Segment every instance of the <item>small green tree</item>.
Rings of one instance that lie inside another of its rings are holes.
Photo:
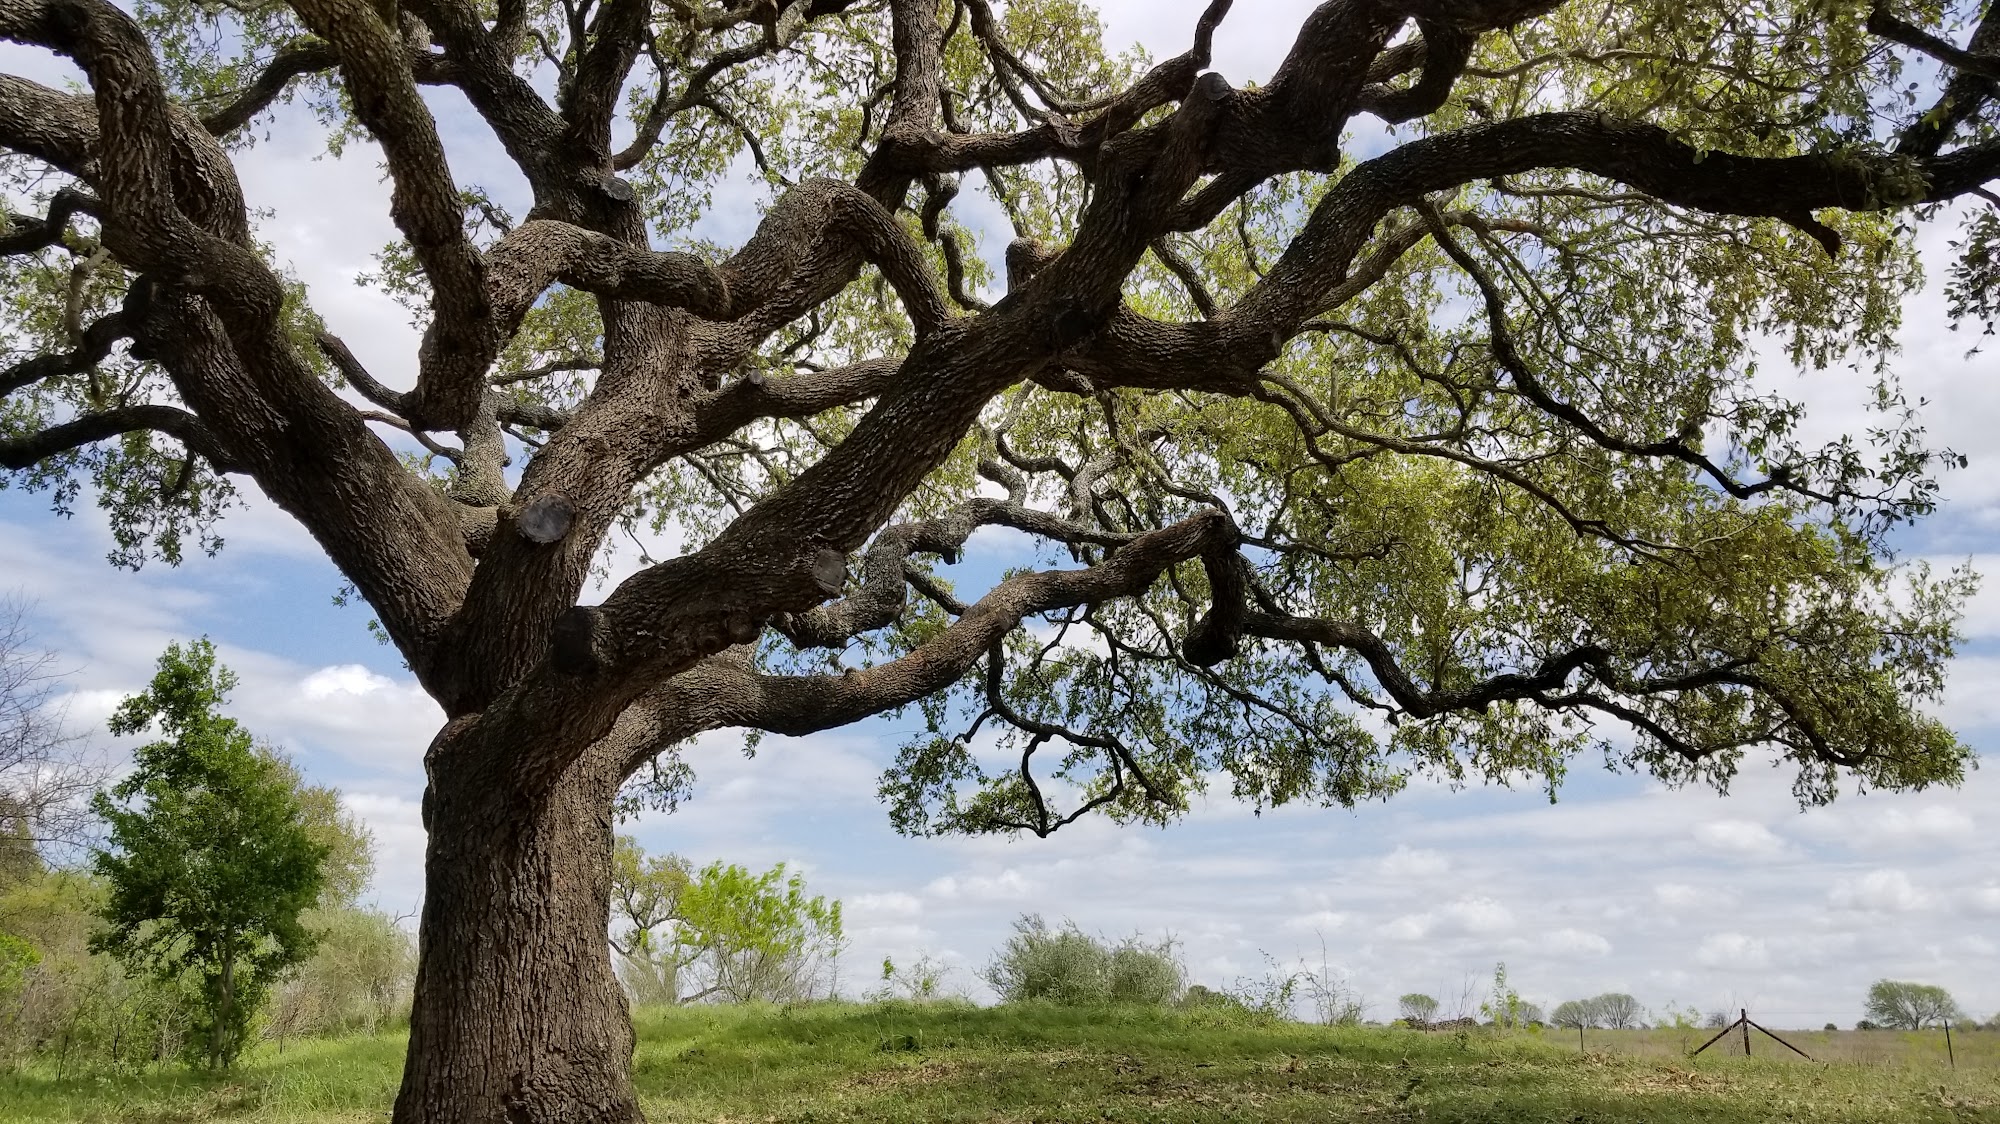
[[[1883,979],[1871,984],[1864,1007],[1868,1021],[1885,1028],[1913,1030],[1963,1019],[1957,1004],[1946,990],[1939,986]]]
[[[1509,983],[1505,962],[1498,962],[1495,967],[1489,999],[1481,1004],[1480,1010],[1494,1026],[1504,1029],[1514,1029],[1524,1024],[1522,1009],[1525,1003]]]
[[[698,995],[742,1002],[803,1000],[833,989],[838,955],[845,943],[840,901],[806,895],[804,879],[781,863],[759,875],[740,865],[715,862],[699,870],[681,897],[682,943],[699,951],[693,963],[703,985]]]
[[[149,689],[124,701],[111,719],[111,731],[124,736],[158,728],[164,737],[137,750],[134,771],[92,805],[109,826],[109,848],[97,854],[94,866],[109,888],[92,948],[114,955],[132,969],[187,982],[197,995],[198,1014],[186,1054],[213,1069],[230,1067],[246,1044],[252,1020],[276,976],[311,954],[315,937],[299,919],[321,896],[326,845],[315,841],[304,823],[295,785],[280,761],[257,748],[249,732],[218,712],[237,680],[217,663],[212,642],[168,646]]]
[[[1426,1025],[1434,1019],[1439,1005],[1437,1000],[1429,995],[1418,993],[1410,993],[1399,997],[1399,1015],[1412,1026]]]
[[[760,875],[738,864],[713,863],[696,872],[679,856],[648,857],[635,840],[621,836],[614,852],[612,900],[614,931],[612,942],[621,959],[621,975],[637,1003],[682,1003],[710,999],[745,1001],[793,1001],[832,991],[838,955],[844,945],[840,902],[806,894],[804,879],[781,863]]]

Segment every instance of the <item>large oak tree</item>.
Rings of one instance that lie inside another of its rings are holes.
[[[1581,753],[1674,782],[1724,786],[1751,752],[1792,765],[1802,801],[1830,800],[1844,778],[1896,789],[1958,780],[1969,751],[1918,708],[1939,692],[1967,579],[1895,568],[1882,536],[1934,506],[1936,468],[1884,358],[1914,271],[1909,220],[2000,173],[1992,125],[2000,18],[1926,4],[1560,0],[1330,0],[1307,15],[1267,83],[1207,69],[1229,0],[1210,2],[1171,59],[1105,55],[1090,10],[1065,0],[138,0],[0,0],[0,36],[66,55],[88,78],[82,94],[0,74],[0,135],[18,213],[0,234],[9,297],[0,462],[67,508],[89,493],[111,518],[122,563],[210,546],[234,478],[248,477],[322,544],[449,719],[426,751],[429,866],[422,963],[398,1121],[633,1121],[629,1028],[606,946],[608,872],[619,793],[679,796],[678,744],[718,727],[799,734],[917,706],[933,734],[904,746],[882,792],[906,832],[1052,831],[1088,812],[1164,821],[1208,783],[1260,804],[1380,798],[1414,774],[1555,784]],[[342,142],[378,144],[401,237],[370,281],[412,303],[425,335],[408,370],[367,371],[259,244],[231,160],[295,96]],[[1757,379],[1758,358],[1876,379],[1879,423],[1827,445],[1802,440],[1800,410]],[[456,181],[436,105],[497,140],[519,185]],[[580,606],[612,536],[652,526],[686,545]],[[978,532],[1026,536],[1040,560],[986,583],[951,568]],[[755,235],[727,248],[694,237],[716,194],[768,189]],[[1975,224],[1960,307],[1988,310],[1992,233]],[[997,736],[1019,767],[988,772],[968,743]]]

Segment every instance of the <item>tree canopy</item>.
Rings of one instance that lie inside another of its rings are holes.
[[[1572,0],[1329,0],[1314,7],[1265,81],[1210,69],[1229,0],[1207,3],[1170,58],[1106,52],[1095,11],[1076,0],[377,0],[271,2],[0,0],[0,37],[49,49],[84,71],[80,92],[0,75],[0,140],[10,178],[0,462],[66,512],[90,496],[109,516],[121,565],[212,548],[244,477],[313,533],[449,719],[427,753],[432,870],[426,948],[489,965],[426,973],[404,1119],[515,1116],[622,1120],[638,1110],[618,1081],[515,1081],[620,1051],[584,1024],[610,1017],[614,982],[534,951],[601,940],[612,842],[598,821],[635,773],[671,803],[688,781],[675,748],[717,727],[798,735],[909,707],[925,724],[881,782],[895,826],[909,833],[1051,832],[1087,813],[1164,822],[1210,784],[1260,806],[1384,798],[1416,775],[1557,785],[1585,753],[1666,781],[1725,787],[1751,753],[1778,757],[1805,803],[1832,800],[1844,782],[1903,789],[1958,781],[1971,752],[1923,709],[1939,696],[1971,576],[1895,564],[1886,536],[1936,506],[1936,474],[1962,459],[1927,447],[1888,350],[1916,278],[1911,221],[1979,192],[2000,167],[1992,84],[2000,15],[1965,5]],[[260,239],[232,160],[265,129],[313,127],[331,143],[378,146],[400,235],[365,281],[408,303],[424,341],[398,371],[369,371]],[[1857,370],[1879,416],[1827,445],[1806,441],[1802,409],[1758,376],[1773,366]],[[482,982],[554,970],[555,988],[603,1003],[563,1024],[495,1005]],[[617,535],[649,528],[680,540],[590,605],[579,604]],[[1979,217],[1951,290],[1959,315],[1994,309],[1993,219]],[[449,158],[467,123],[498,142],[505,182],[461,183]],[[1034,559],[994,579],[961,560],[1011,533]],[[725,239],[717,201],[752,194],[762,211],[754,232]]]
[[[1942,987],[1904,981],[1880,979],[1870,986],[1865,1003],[1866,1018],[1876,1026],[1894,1029],[1919,1030],[1930,1026],[1963,1020],[1965,1016],[1949,993]]]

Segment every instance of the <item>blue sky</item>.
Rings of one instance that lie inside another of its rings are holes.
[[[1414,789],[1389,804],[1349,812],[1291,808],[1262,816],[1218,799],[1167,831],[1084,822],[1048,840],[900,840],[873,794],[903,730],[884,720],[809,739],[770,739],[747,761],[727,734],[696,746],[697,794],[680,812],[626,825],[650,848],[761,865],[783,860],[805,868],[813,888],[845,900],[853,946],[844,962],[849,990],[865,989],[882,956],[938,955],[954,967],[957,986],[982,995],[974,973],[1024,910],[1110,933],[1174,934],[1196,979],[1216,987],[1265,971],[1265,959],[1328,961],[1386,1018],[1402,991],[1427,990],[1452,1010],[1504,960],[1523,995],[1547,1003],[1606,990],[1628,990],[1653,1007],[1748,1008],[1769,1025],[1851,1024],[1868,981],[1884,975],[1944,984],[1981,1018],[2000,1010],[2000,777],[1989,767],[1956,792],[1856,797],[1801,815],[1782,774],[1751,766],[1727,799],[1580,768],[1553,808],[1538,791]],[[315,780],[338,785],[379,838],[378,901],[396,913],[412,912],[421,895],[420,756],[439,718],[392,653],[368,635],[366,610],[331,605],[341,580],[301,529],[259,498],[229,522],[222,556],[128,575],[103,562],[110,540],[90,509],[68,522],[49,515],[45,497],[0,491],[0,590],[32,598],[38,635],[74,669],[71,719],[98,728],[118,697],[142,685],[167,641],[209,634],[244,680],[234,710],[252,729],[292,750]],[[318,139],[276,130],[238,163],[250,201],[275,212],[261,229],[310,287],[314,306],[378,374],[407,377],[417,338],[403,309],[352,282],[393,234],[371,146],[317,161]],[[1944,511],[1904,541],[1907,553],[1988,567],[2000,547],[2000,386],[1967,337],[1949,332],[1935,287],[1909,303],[1899,367],[1938,441],[1972,457],[1971,469],[1948,477]],[[2000,589],[1976,600],[1943,715],[1977,746],[2000,730]],[[1216,65],[1234,84],[1268,75],[1309,3],[1240,3],[1218,38]],[[1104,5],[1112,44],[1143,40],[1157,57],[1180,51],[1200,5],[1193,0],[1115,0]],[[1822,437],[1863,423],[1861,380],[1834,372],[1766,376],[1814,405],[1812,431]],[[507,194],[516,181],[477,124],[443,96],[436,100],[459,179]],[[704,234],[737,242],[756,216],[748,192],[728,203]],[[50,81],[64,72],[45,56],[5,47],[0,69]],[[989,533],[966,566],[989,569],[1020,544]],[[1952,230],[1941,225],[1922,234],[1935,262]]]

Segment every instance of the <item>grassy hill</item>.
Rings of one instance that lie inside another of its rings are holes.
[[[1825,1061],[1713,1054],[1688,1063],[1667,1032],[1594,1033],[1585,1052],[1572,1036],[1319,1027],[1252,1019],[1231,1012],[830,1004],[791,1008],[705,1008],[641,1013],[635,1074],[651,1120],[681,1122],[1011,1122],[1411,1121],[1600,1124],[1635,1122],[2000,1122],[2000,1034],[1966,1034],[1956,1040],[1958,1069],[1946,1069],[1939,1035],[1801,1033],[1792,1040]],[[263,1045],[231,1079],[208,1081],[173,1069],[130,1077],[63,1077],[45,1070],[0,1076],[0,1121],[167,1121],[382,1122],[395,1090],[404,1043],[397,1035]]]

